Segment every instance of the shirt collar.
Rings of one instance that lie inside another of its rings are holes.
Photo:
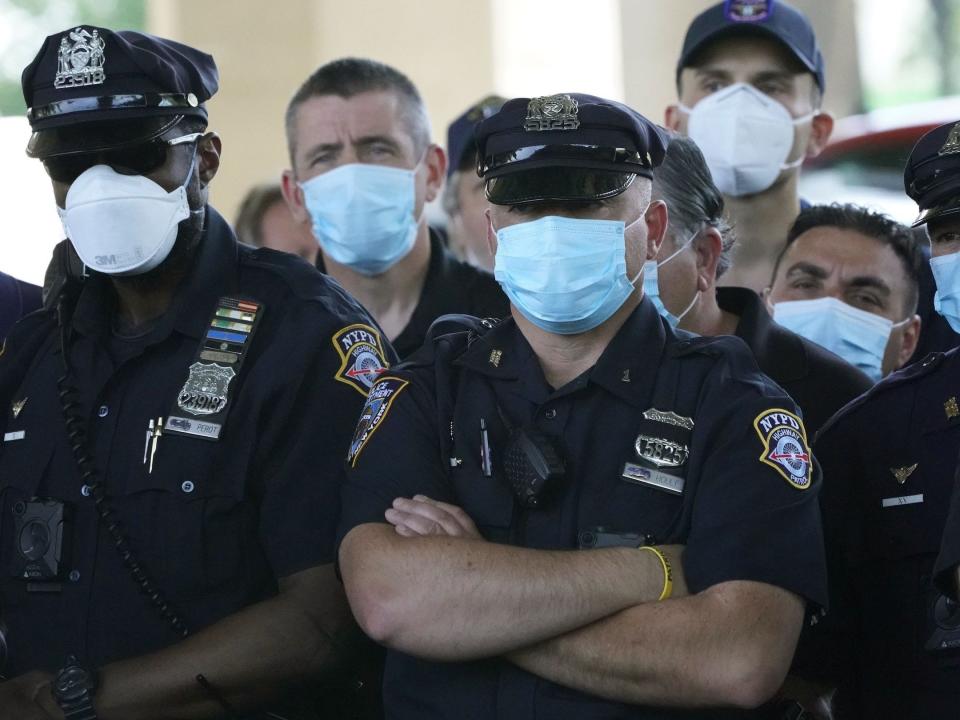
[[[598,385],[634,405],[645,408],[649,402],[658,369],[663,360],[668,337],[668,331],[652,303],[646,299],[631,313],[592,369],[587,372],[586,382]],[[457,360],[457,364],[489,377],[505,380],[525,380],[529,390],[526,394],[534,401],[541,402],[546,399],[541,391],[545,384],[539,363],[531,347],[512,319],[508,317],[471,344],[463,355]]]
[[[717,301],[720,308],[739,317],[736,333],[749,347],[760,369],[769,374],[773,369],[780,382],[803,378],[807,373],[806,354],[798,337],[775,323],[758,294],[748,288],[724,287],[716,290]]]

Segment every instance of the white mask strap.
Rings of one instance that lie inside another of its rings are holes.
[[[677,316],[677,321],[678,325],[683,319],[693,308],[699,299],[701,292],[698,288],[693,298],[688,306],[681,314]]]
[[[681,253],[689,246],[690,246],[699,234],[701,232],[698,230],[691,235],[677,250],[664,260],[656,263],[658,268],[662,267]]]

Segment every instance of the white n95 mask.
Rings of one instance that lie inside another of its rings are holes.
[[[91,167],[78,176],[67,193],[64,210],[58,209],[65,233],[84,265],[95,271],[114,276],[139,275],[150,271],[166,259],[175,245],[180,223],[191,215],[186,187],[192,177],[196,162],[195,151],[184,183],[169,193],[155,182],[141,175],[124,175],[103,164]]]
[[[703,98],[692,109],[680,104],[680,109],[689,115],[688,135],[701,149],[716,185],[723,194],[737,197],[763,192],[771,187],[782,170],[799,166],[803,161],[803,157],[791,162],[787,162],[794,143],[796,126],[809,121],[816,113],[793,118],[783,105],[748,84],[736,83]]]

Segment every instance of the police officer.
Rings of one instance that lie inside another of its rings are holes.
[[[500,283],[511,300],[511,317],[492,327],[437,337],[407,363],[381,377],[368,398],[348,454],[339,561],[351,606],[364,630],[389,648],[383,698],[391,718],[664,718],[686,714],[652,707],[740,706],[744,718],[778,689],[790,661],[807,601],[824,602],[824,568],[816,497],[818,482],[797,407],[758,370],[746,347],[737,338],[696,338],[676,334],[643,296],[638,279],[644,261],[655,257],[667,226],[667,208],[650,197],[650,176],[665,154],[662,131],[631,109],[591,95],[516,98],[478,126],[478,144],[489,201],[489,236]],[[701,711],[698,717],[728,717],[725,713]]]
[[[16,327],[0,365],[0,590],[5,628],[7,682],[0,684],[0,716],[22,718],[237,717],[319,678],[336,663],[350,615],[331,565],[337,503],[336,476],[356,412],[390,352],[373,322],[357,304],[309,265],[286,254],[239,246],[227,224],[205,200],[220,161],[221,141],[207,126],[206,102],[217,90],[218,72],[211,56],[179,43],[139,33],[81,26],[50,36],[23,74],[23,91],[33,132],[26,152],[45,163],[69,242],[58,250],[75,252],[89,276],[66,278],[50,312],[35,313]]]
[[[448,218],[447,228],[450,247],[457,256],[474,266],[493,272],[493,260],[486,239],[486,222],[484,211],[487,206],[483,181],[476,173],[476,145],[474,131],[478,122],[496,112],[506,100],[502,96],[491,95],[480,100],[455,119],[447,128],[447,149],[448,157],[447,182],[443,189],[442,204]]]
[[[955,650],[960,617],[952,617],[931,577],[945,526],[960,445],[960,387],[960,355],[955,351],[931,354],[920,362],[896,372],[838,414],[823,430],[814,447],[825,477],[822,500],[828,556],[838,562],[831,577],[835,622],[825,624],[836,644],[823,662],[835,662],[841,706],[864,717],[908,719],[953,717],[960,702],[960,658]],[[931,246],[931,265],[938,289],[939,311],[955,330],[960,330],[960,129],[960,124],[950,123],[928,133],[919,140],[908,159],[904,179],[906,192],[922,210],[916,224],[926,226]]]
[[[0,272],[0,345],[18,320],[25,315],[39,308],[41,304],[41,288],[30,284]]]
[[[283,173],[284,195],[297,221],[311,222],[321,250],[317,267],[334,278],[375,317],[402,358],[420,346],[432,322],[441,314],[468,313],[484,317],[501,317],[508,312],[508,302],[490,274],[459,260],[445,249],[439,233],[427,226],[423,207],[439,195],[446,169],[446,157],[441,147],[430,142],[430,127],[422,97],[409,79],[394,68],[372,60],[346,57],[321,66],[302,84],[288,104],[286,128],[291,167]]]
[[[670,325],[702,335],[737,335],[748,345],[761,370],[788,392],[801,409],[808,432],[812,435],[838,410],[873,385],[868,377],[830,352],[773,322],[760,296],[751,289],[736,287],[717,287],[717,283],[732,266],[731,257],[735,247],[735,232],[724,217],[724,198],[713,183],[701,152],[689,137],[675,136],[670,142],[663,162],[654,172],[653,197],[666,203],[669,213],[669,227],[656,259],[645,264],[644,290]]]

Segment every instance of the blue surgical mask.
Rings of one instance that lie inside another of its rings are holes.
[[[533,324],[548,332],[567,335],[586,332],[602,324],[624,304],[634,291],[634,281],[626,275],[625,232],[627,226],[625,222],[549,216],[497,230],[498,247],[495,257],[495,277],[514,306]]]
[[[382,274],[402,259],[412,250],[417,236],[419,219],[414,216],[415,202],[415,171],[372,164],[347,164],[319,175],[301,184],[306,207],[312,219],[313,231],[323,251],[335,261],[363,275],[372,276]]]
[[[699,288],[685,310],[678,316],[670,312],[665,306],[660,296],[658,273],[658,268],[663,266],[672,260],[690,245],[696,237],[696,233],[666,259],[660,262],[651,259],[645,263],[643,269],[644,279],[643,283],[644,293],[652,301],[658,312],[668,323],[672,328],[676,328],[681,321],[692,309],[700,296]]]
[[[909,318],[895,325],[890,320],[856,308],[832,297],[826,297],[813,300],[789,301],[776,303],[773,308],[773,317],[778,324],[831,351],[862,371],[877,383],[882,377],[882,362],[892,329],[908,322]]]
[[[940,315],[946,319],[951,327],[955,332],[960,333],[960,253],[955,253],[948,255],[931,258],[930,263],[937,288],[934,298],[934,308]]]

